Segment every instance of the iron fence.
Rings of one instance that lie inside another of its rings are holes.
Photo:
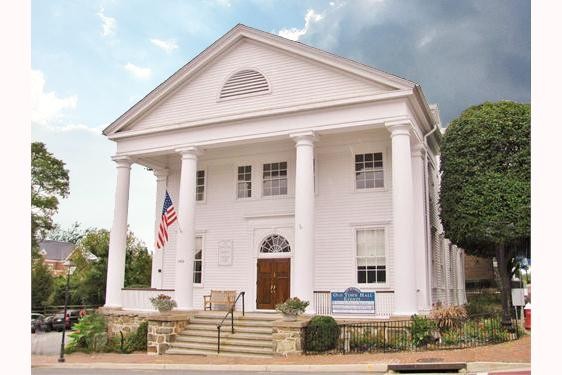
[[[389,321],[379,321],[355,323],[343,323],[336,326],[318,326],[310,325],[303,328],[303,352],[307,354],[332,353],[390,352],[407,350],[411,351],[420,350],[455,349],[471,347],[503,342],[517,339],[521,333],[517,323],[513,323],[511,327],[503,327],[500,316],[479,316],[468,319],[452,319],[434,320],[422,317],[417,317],[409,320]]]

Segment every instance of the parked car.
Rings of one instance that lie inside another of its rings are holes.
[[[58,331],[62,331],[64,326],[65,329],[70,329],[73,325],[79,321],[80,317],[80,310],[67,310],[66,320],[64,317],[64,312],[60,312],[54,315],[52,322],[52,328]]]
[[[31,316],[31,333],[35,333],[37,331],[44,331],[45,329],[45,325],[44,321],[45,317],[43,314],[37,313],[32,313]]]
[[[50,316],[46,316],[44,320],[44,326],[45,332],[49,332],[53,330],[54,329],[53,326],[54,315],[48,315]]]

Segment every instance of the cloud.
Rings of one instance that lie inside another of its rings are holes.
[[[77,108],[76,107],[78,99],[76,95],[72,95],[67,97],[60,97],[54,92],[45,92],[45,81],[44,74],[39,70],[35,70],[31,69],[31,119],[33,123],[45,126],[58,121],[63,117],[65,110]]]
[[[129,62],[123,66],[126,70],[136,78],[141,79],[146,79],[150,77],[151,73],[151,69],[149,68],[140,67]]]
[[[304,20],[305,18],[305,24],[302,29],[294,28],[286,29],[281,29],[278,34],[279,35],[285,38],[296,41],[307,33],[312,23],[316,23],[325,17],[321,14],[316,13],[313,9],[309,9],[306,14]]]
[[[442,121],[446,125],[468,107],[485,101],[510,100],[529,103],[531,78],[530,71],[530,2],[526,0],[497,0],[492,2],[475,0],[466,0],[461,2],[435,1],[421,3],[413,1],[396,2],[386,1],[356,1],[344,3],[334,0],[330,5],[311,14],[303,29],[281,30],[288,35],[279,34],[354,60],[419,83],[429,101],[439,105]],[[316,14],[321,15],[321,22],[314,19]]]
[[[151,38],[150,41],[151,43],[165,51],[167,53],[169,53],[178,48],[176,41],[172,39],[168,40],[163,40],[155,38]]]
[[[102,30],[101,35],[105,37],[107,37],[113,35],[117,26],[117,22],[115,18],[109,17],[104,14],[104,8],[101,8],[99,12],[97,14],[100,19],[101,19],[102,23]]]

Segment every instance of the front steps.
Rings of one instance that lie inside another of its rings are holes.
[[[280,315],[276,313],[246,313],[244,317],[240,312],[234,312],[234,334],[231,333],[231,320],[230,316],[224,321],[221,330],[220,356],[228,356],[271,357],[273,353],[272,326],[273,321],[280,319]],[[175,341],[170,344],[170,347],[165,354],[200,355],[217,355],[217,324],[222,320],[226,313],[225,311],[200,311],[193,316],[184,331],[177,335]]]

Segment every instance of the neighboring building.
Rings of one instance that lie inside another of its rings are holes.
[[[39,253],[43,258],[45,263],[49,268],[54,276],[58,276],[66,274],[65,262],[75,249],[75,245],[72,243],[60,241],[48,240],[44,240],[39,243]]]
[[[45,263],[49,268],[54,276],[66,275],[67,270],[65,263],[70,259],[71,259],[74,252],[78,250],[73,243],[53,240],[44,240],[39,243],[39,253],[43,258]],[[84,255],[85,259],[91,262],[98,259],[95,255],[88,251],[86,251]]]
[[[340,292],[350,287],[376,292],[376,312],[373,316],[404,316],[428,312],[434,303],[464,304],[464,252],[444,239],[437,206],[439,147],[442,134],[437,106],[429,106],[418,84],[312,47],[239,24],[143,98],[103,131],[116,145],[117,180],[114,217],[109,250],[106,308],[151,309],[147,298],[164,290],[177,301],[179,310],[203,309],[203,296],[214,290],[233,290],[246,292],[246,310],[270,310],[291,295],[311,302],[308,313],[331,313],[329,292]],[[155,232],[159,226],[165,192],[169,192],[179,220],[170,227],[169,240],[163,250],[155,250],[153,257],[152,290],[123,290],[130,172],[133,163],[153,169],[156,177]]]
[[[493,267],[493,263],[491,258],[467,255],[465,261],[466,289],[475,289],[477,290],[496,287],[494,272]]]

